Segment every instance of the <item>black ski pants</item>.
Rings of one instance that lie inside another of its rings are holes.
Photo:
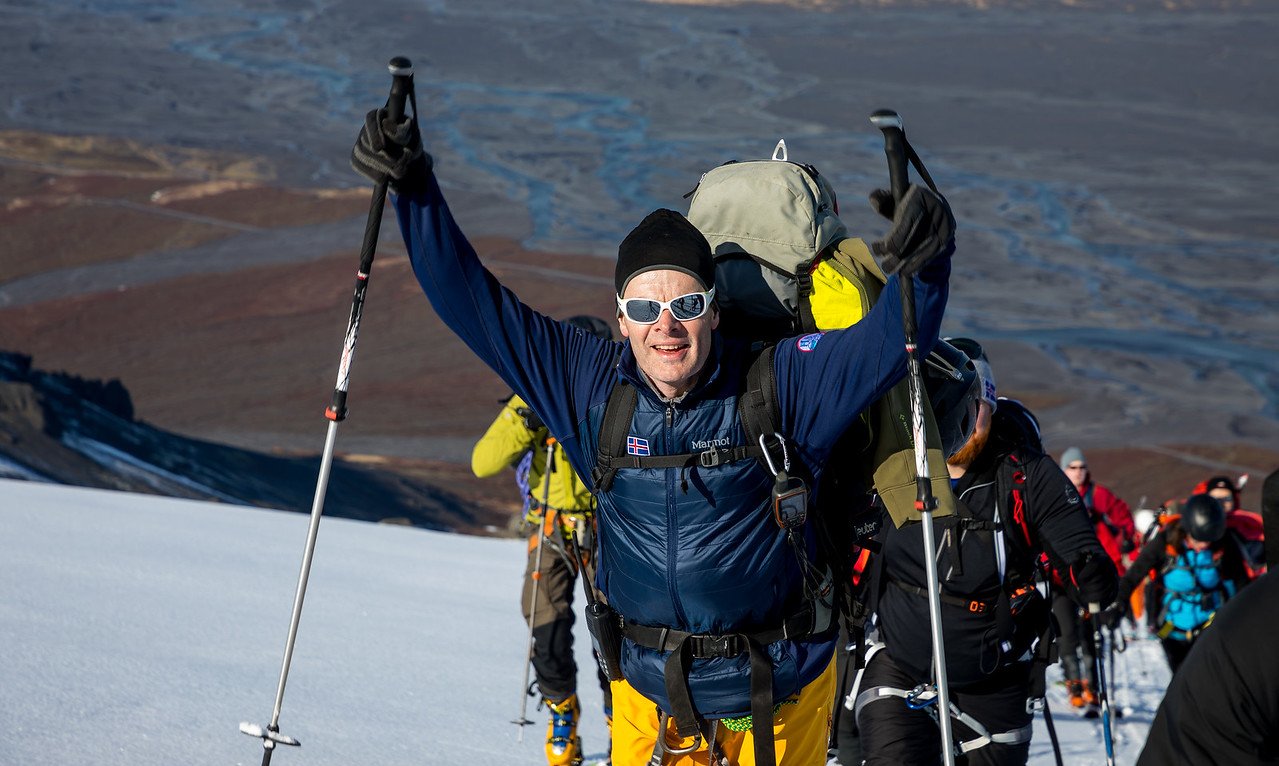
[[[1094,642],[1083,633],[1092,629],[1091,620],[1083,621],[1078,605],[1071,598],[1063,594],[1053,593],[1052,610],[1059,629],[1058,645],[1063,675],[1066,680],[1078,680],[1087,679],[1094,690],[1098,688],[1093,648]]]
[[[1194,640],[1188,641],[1180,640],[1169,638],[1160,639],[1161,647],[1164,652],[1172,672],[1176,673],[1186,658],[1194,644]]]
[[[932,766],[943,763],[939,725],[925,710],[912,710],[901,697],[884,697],[864,705],[856,716],[866,766]],[[1031,723],[1032,714],[1027,711],[1030,665],[1024,663],[1002,669],[978,686],[949,690],[951,703],[981,723],[992,734],[1019,729]],[[913,678],[892,661],[889,649],[876,652],[869,663],[859,688],[859,694],[880,686],[910,690],[923,680]],[[1024,766],[1028,759],[1029,741],[1015,745],[991,743],[970,752],[956,761],[969,766]],[[975,738],[978,734],[952,717],[952,728],[955,744]]]
[[[533,527],[530,538],[529,552],[521,595],[521,608],[527,624],[530,618],[531,598],[535,590],[537,595],[533,629],[533,668],[541,695],[549,700],[559,702],[577,691],[577,666],[575,661],[573,628],[575,617],[572,605],[578,569],[573,565],[570,547],[561,537],[547,537],[542,543],[540,576],[535,587],[534,573],[537,569],[537,527]],[[596,669],[604,695],[606,711],[611,711],[611,693],[607,679]],[[593,559],[588,558],[587,577],[594,577]]]

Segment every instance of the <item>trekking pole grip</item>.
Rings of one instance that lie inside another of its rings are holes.
[[[908,175],[908,162],[901,116],[893,110],[881,109],[874,111],[870,117],[871,122],[883,132],[885,149],[889,167],[890,189],[895,202],[900,202],[905,194],[909,184]]]

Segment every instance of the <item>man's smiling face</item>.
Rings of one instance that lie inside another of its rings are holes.
[[[661,395],[673,398],[684,394],[694,386],[710,352],[712,332],[719,324],[719,312],[713,305],[706,313],[696,319],[685,321],[676,320],[669,310],[663,310],[656,323],[647,325],[634,322],[623,315],[618,316],[621,335],[629,340],[639,368],[649,379]],[[623,299],[640,298],[664,301],[705,289],[696,278],[682,271],[665,269],[644,272],[632,278],[626,286]]]

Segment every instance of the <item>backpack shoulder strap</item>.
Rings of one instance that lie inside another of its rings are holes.
[[[863,239],[853,237],[848,237],[838,242],[832,254],[832,261],[837,264],[840,271],[850,278],[862,278],[861,274],[854,273],[854,269],[858,267],[881,285],[887,282],[887,277],[875,260],[869,248]]]
[[[592,471],[593,492],[607,491],[611,488],[614,476],[621,466],[617,464],[617,459],[626,454],[626,441],[638,400],[638,394],[634,387],[624,380],[618,380],[613,386],[608,397],[598,437],[596,465]]]
[[[998,501],[1001,509],[1001,525],[1006,531],[1004,536],[1008,565],[1005,576],[1005,582],[1013,574],[1028,581],[1032,580],[1045,561],[1036,539],[1029,526],[1030,507],[1030,497],[1024,463],[1020,455],[1015,452],[1010,452],[1002,457],[997,473]]]
[[[770,343],[760,350],[748,366],[745,389],[738,401],[739,412],[749,445],[759,445],[761,436],[770,436],[778,431],[780,424],[780,409],[777,397],[776,379],[773,363],[776,346]]]

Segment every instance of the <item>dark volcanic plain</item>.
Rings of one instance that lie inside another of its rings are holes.
[[[727,159],[766,157],[779,137],[834,180],[849,227],[871,239],[885,229],[861,200],[885,178],[880,140],[864,117],[877,107],[893,107],[955,209],[962,229],[945,332],[979,337],[990,350],[1003,394],[1021,398],[1039,413],[1053,453],[1073,444],[1085,448],[1096,477],[1134,504],[1180,496],[1207,475],[1252,473],[1244,505],[1256,508],[1259,479],[1279,464],[1279,225],[1272,197],[1279,164],[1278,9],[1262,3],[913,3],[729,4],[421,2],[173,4],[142,15],[105,3],[52,2],[4,13],[8,40],[0,61],[6,108],[0,115],[0,349],[32,355],[37,367],[124,383],[140,420],[184,435],[277,455],[318,453],[351,297],[368,192],[345,164],[362,113],[385,98],[385,59],[401,53],[415,60],[424,134],[453,209],[487,265],[531,305],[554,316],[610,313],[611,253],[630,226],[657,205],[681,209],[700,172]],[[469,478],[469,451],[508,390],[439,323],[420,293],[389,215],[371,280],[339,453],[374,469],[436,482],[483,508],[494,526],[506,522],[508,484]]]

